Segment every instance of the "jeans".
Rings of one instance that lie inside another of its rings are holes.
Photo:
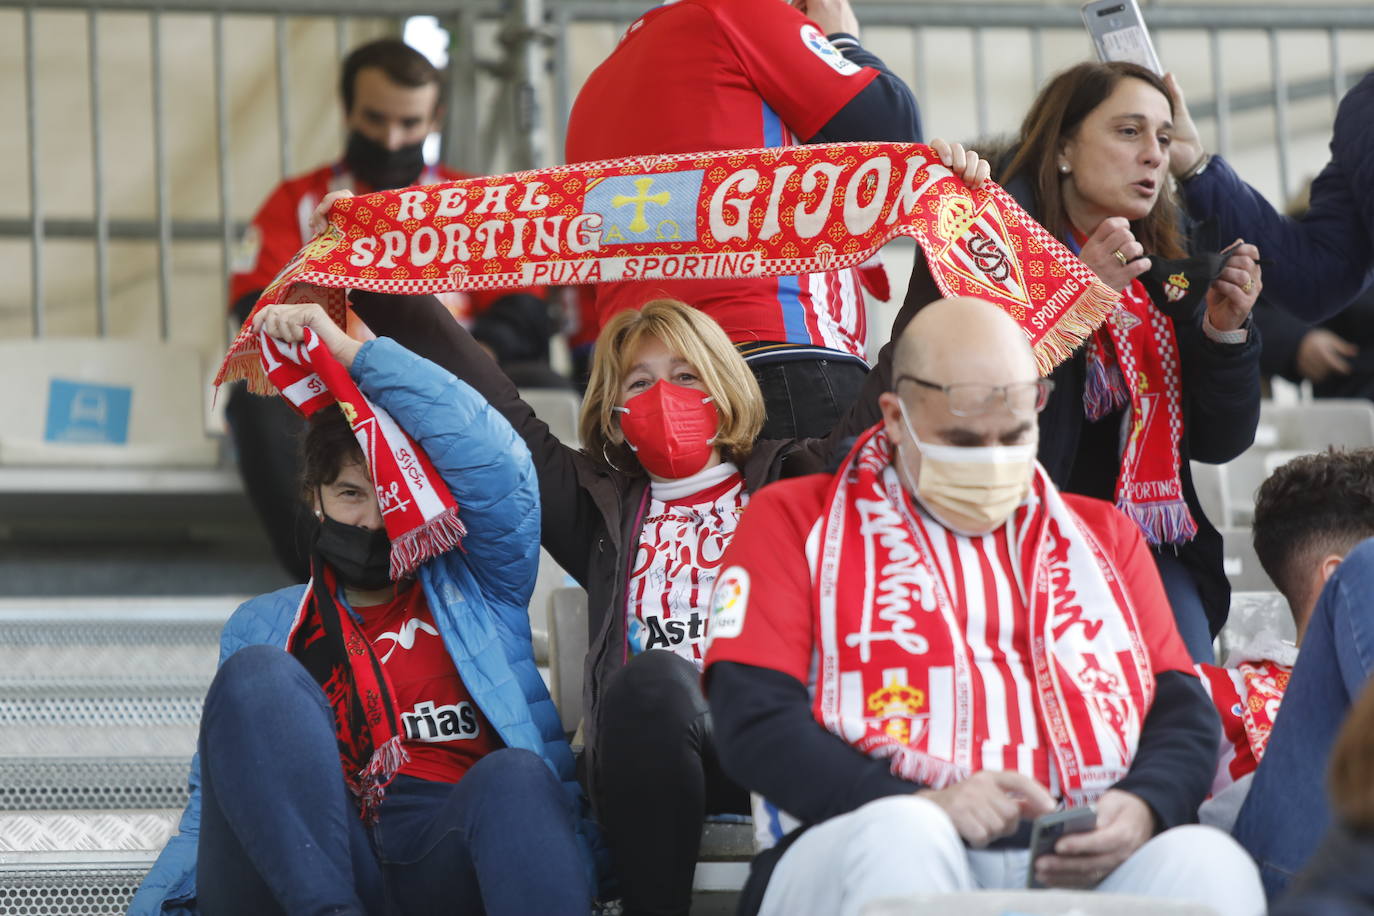
[[[1214,664],[1216,660],[1207,615],[1196,582],[1192,574],[1166,544],[1153,551],[1155,559],[1167,597],[1170,603],[1177,629],[1194,663]]]
[[[857,363],[843,359],[838,360],[808,358],[749,366],[759,384],[765,402],[766,418],[759,439],[781,439],[821,437],[827,435],[858,397],[867,374],[866,370]]]
[[[501,749],[482,758],[454,785],[398,775],[388,787],[375,827],[364,827],[342,777],[330,706],[319,686],[294,657],[273,646],[248,646],[224,661],[207,695],[199,740],[202,815],[197,864],[200,912],[206,916],[246,913],[291,916],[351,914],[560,914],[586,916],[592,897],[567,799],[555,776],[537,755],[522,749]]]
[[[749,795],[722,773],[713,744],[708,707],[701,690],[698,670],[692,663],[669,651],[651,650],[636,656],[607,678],[598,712],[600,717],[592,779],[598,819],[603,828],[620,888],[626,916],[645,914],[688,914],[704,816],[708,814],[750,812]]]
[[[1030,855],[1026,850],[969,850],[947,815],[935,802],[908,794],[881,799],[808,829],[781,857],[768,883],[758,916],[789,916],[806,913],[859,916],[869,902],[886,898],[1025,887]],[[1146,843],[1094,888],[1099,892],[1182,900],[1210,906],[1221,916],[1262,916],[1264,900],[1253,863],[1228,835],[1212,828],[1190,825],[1167,830]]]
[[[236,383],[232,388],[226,408],[226,418],[236,448],[238,465],[246,493],[261,522],[278,562],[294,581],[303,582],[309,578],[309,514],[303,503],[300,490],[299,441],[304,433],[304,422],[283,398],[257,396],[248,391],[245,383]]]
[[[1277,898],[1313,855],[1331,822],[1331,814],[1324,784],[1332,745],[1350,707],[1374,669],[1374,608],[1369,601],[1374,592],[1374,539],[1368,539],[1349,553],[1323,589],[1304,635],[1302,646],[1265,752],[1232,833],[1259,863],[1265,890],[1271,899]]]

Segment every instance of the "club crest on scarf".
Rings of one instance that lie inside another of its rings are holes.
[[[986,291],[981,295],[992,295],[1009,301],[1002,306],[1018,321],[1024,320],[1031,305],[1019,260],[1012,248],[1006,226],[998,210],[988,198],[976,210],[973,201],[965,197],[949,195],[941,198],[938,208],[937,235],[946,243],[938,258],[977,289]]]
[[[330,404],[338,403],[362,450],[392,546],[391,576],[394,581],[409,573],[424,562],[455,547],[466,533],[450,490],[418,444],[382,409],[364,396],[343,366],[332,357],[311,329],[306,328],[304,342],[295,345],[260,335],[259,343],[263,369],[269,380],[298,412],[307,417]]]
[[[405,294],[663,279],[714,279],[794,275],[859,266],[898,234],[916,239],[944,296],[977,295],[1001,305],[1021,323],[1045,375],[1072,352],[1115,306],[1116,294],[992,182],[972,191],[922,144],[849,143],[623,158],[383,192],[336,201],[328,215],[329,229],[299,253],[257,305],[297,300],[299,288],[340,318],[343,288]],[[216,382],[246,378],[257,393],[270,393],[270,384],[257,369],[256,341],[246,329],[234,343]]]

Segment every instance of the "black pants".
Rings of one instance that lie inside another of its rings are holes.
[[[749,812],[749,793],[729,780],[721,770],[714,750],[708,706],[700,688],[700,675],[693,664],[666,650],[650,650],[637,656],[607,678],[599,708],[599,726],[591,779],[598,818],[610,849],[627,916],[687,914],[704,818],[707,814]]]
[[[750,366],[763,394],[767,415],[759,438],[780,439],[822,437],[829,433],[841,417],[857,399],[867,374],[863,367],[853,361],[809,358]]]
[[[307,542],[310,518],[300,495],[299,442],[305,423],[283,398],[253,395],[242,382],[233,385],[226,408],[226,417],[237,452],[238,464],[247,495],[262,523],[278,562],[296,582],[304,582],[309,578],[308,557],[310,548]]]

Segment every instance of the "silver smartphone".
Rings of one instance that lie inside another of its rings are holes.
[[[1162,76],[1164,72],[1162,68],[1136,0],[1091,0],[1081,7],[1081,16],[1093,42],[1098,58],[1104,61],[1127,61],[1141,65]]]
[[[1067,834],[1090,831],[1096,828],[1096,811],[1093,805],[1060,810],[1037,818],[1033,823],[1030,842],[1027,881],[1027,888],[1044,888],[1035,878],[1035,862],[1041,856],[1052,852],[1058,839]]]

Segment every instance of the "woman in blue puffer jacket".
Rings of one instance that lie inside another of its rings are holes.
[[[388,575],[389,544],[364,454],[338,406],[314,414],[304,446],[304,490],[320,521],[311,586],[293,586],[247,601],[228,620],[221,638],[220,668],[208,694],[190,776],[191,798],[179,826],[136,895],[130,913],[360,914],[365,913],[587,914],[594,884],[590,825],[584,818],[571,752],[533,657],[526,607],[534,583],[540,534],[537,484],[527,448],[509,424],[466,384],[386,338],[358,344],[342,332],[317,305],[266,308],[257,322],[272,336],[294,343],[309,326],[373,402],[414,438],[452,491],[468,533],[461,548],[428,560],[411,577],[392,583]],[[341,766],[352,746],[374,751],[376,684],[385,685],[402,750],[380,800],[359,791],[358,773]],[[321,648],[342,632],[336,657]],[[359,633],[370,643],[370,654],[357,645]]]

